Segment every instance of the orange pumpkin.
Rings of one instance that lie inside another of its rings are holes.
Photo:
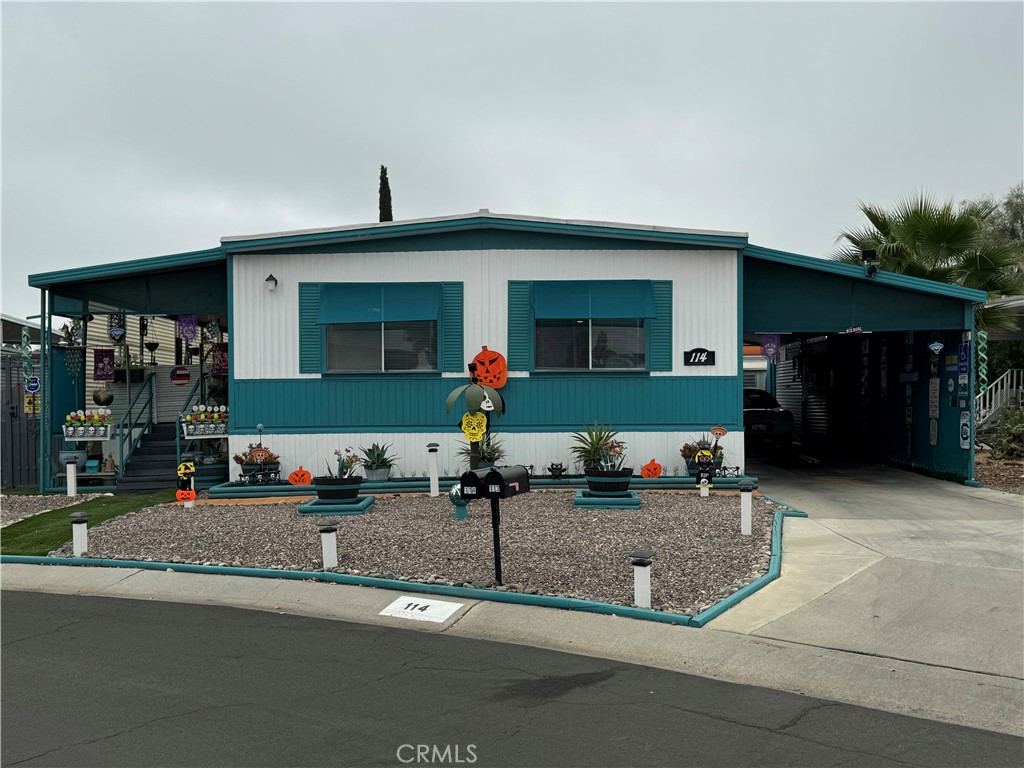
[[[177,500],[182,501],[194,501],[196,497],[196,491],[189,489],[187,490],[178,490],[176,494]]]
[[[658,464],[655,459],[652,458],[650,462],[641,468],[641,476],[644,478],[656,478],[661,476],[663,471],[662,465]]]
[[[503,387],[507,380],[507,361],[501,353],[489,350],[487,346],[482,346],[482,350],[474,357],[472,362],[476,364],[476,378],[477,382],[495,389]]]
[[[289,474],[288,479],[289,483],[293,485],[310,485],[312,477],[310,472],[306,470],[300,465],[298,469]]]

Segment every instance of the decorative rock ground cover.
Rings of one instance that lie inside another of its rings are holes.
[[[652,568],[652,601],[655,608],[680,613],[697,613],[768,571],[773,506],[762,498],[753,499],[753,536],[740,536],[739,494],[717,494],[702,500],[697,493],[641,491],[641,510],[574,510],[572,490],[538,491],[501,502],[503,572],[505,587],[494,587],[491,524],[488,502],[473,502],[468,520],[453,520],[453,509],[446,496],[383,497],[364,515],[336,518],[340,572],[375,577],[573,597],[627,605],[632,603],[632,571],[627,554],[634,549],[653,549],[658,553]],[[297,517],[295,500],[272,504],[216,505],[199,503],[191,511],[177,505],[160,505],[117,517],[89,530],[90,557],[307,570],[321,569],[319,534],[314,519]],[[70,541],[51,555],[70,556]]]

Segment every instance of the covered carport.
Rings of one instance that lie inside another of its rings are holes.
[[[774,365],[774,391],[781,404],[794,414],[794,441],[803,453],[817,458],[850,461],[877,461],[915,468],[940,477],[973,483],[973,349],[974,306],[987,298],[981,291],[748,245],[743,258],[742,310],[744,343],[759,343],[762,334],[781,334],[780,354]]]

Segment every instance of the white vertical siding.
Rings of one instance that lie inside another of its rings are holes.
[[[484,345],[507,353],[507,281],[515,279],[545,280],[634,279],[673,280],[673,370],[669,376],[737,376],[737,260],[735,251],[598,250],[465,250],[360,254],[312,254],[298,255],[244,254],[233,258],[233,335],[235,378],[314,378],[318,375],[298,373],[298,283],[303,282],[429,282],[458,279],[465,283],[464,341],[466,362]],[[682,351],[700,346],[717,352],[716,366],[684,367]],[[277,291],[267,292],[264,279],[271,273],[278,279]]]
[[[327,461],[336,472],[335,450],[351,446],[357,450],[374,442],[392,444],[394,453],[399,456],[397,476],[425,476],[427,464],[426,445],[431,442],[439,443],[439,469],[444,474],[460,473],[464,468],[457,454],[463,437],[460,432],[440,433],[278,434],[263,436],[263,444],[281,456],[281,468],[283,477],[301,465],[316,475],[326,474]],[[569,451],[572,444],[571,433],[496,433],[506,451],[506,463],[534,465],[534,474],[547,474],[545,468],[553,462],[560,462],[571,472],[577,472]],[[703,433],[659,432],[622,432],[619,437],[628,444],[628,464],[634,467],[636,473],[653,458],[665,467],[666,474],[676,474],[685,463],[678,452],[684,442],[695,442]],[[725,452],[725,465],[744,467],[744,436],[742,432],[730,432],[721,442]],[[239,454],[250,443],[259,442],[259,435],[230,435],[229,450],[231,455]],[[232,480],[237,478],[238,465],[232,463]]]

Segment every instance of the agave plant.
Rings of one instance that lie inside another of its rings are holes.
[[[367,470],[384,469],[393,466],[400,457],[392,455],[389,450],[392,444],[384,444],[383,446],[375,442],[369,448],[361,447],[360,450],[363,451],[363,456],[359,463]]]
[[[621,467],[625,457],[626,443],[615,439],[619,433],[604,425],[596,423],[592,426],[585,425],[585,431],[574,433],[571,438],[578,444],[570,447],[570,452],[579,463],[586,467],[597,467],[605,469],[617,469]]]
[[[500,439],[489,433],[479,442],[479,460],[492,463],[501,460],[505,457],[505,449]],[[472,459],[472,446],[467,443],[460,443],[460,447],[457,451],[457,454],[468,461]]]

